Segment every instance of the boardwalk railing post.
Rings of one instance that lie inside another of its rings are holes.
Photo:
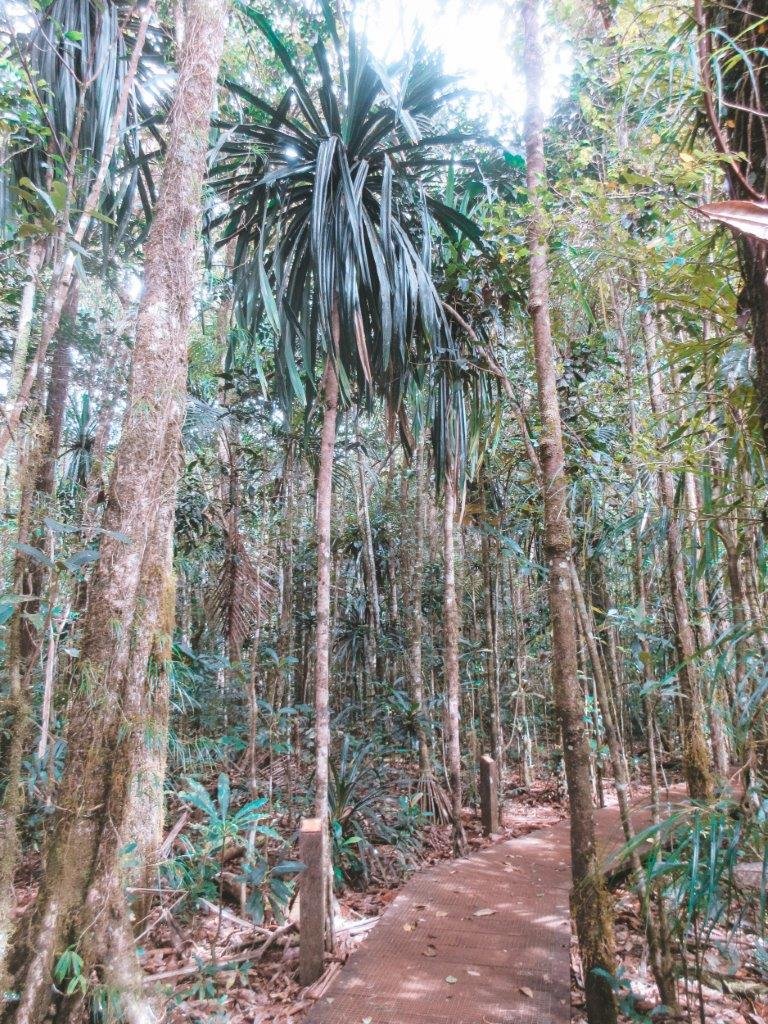
[[[300,898],[300,922],[299,965],[300,982],[302,986],[310,985],[322,974],[324,962],[326,909],[325,904],[326,885],[324,875],[324,828],[321,818],[305,818],[301,824],[299,844],[299,857],[304,866],[299,882]]]
[[[498,795],[497,770],[496,763],[490,756],[485,755],[480,758],[480,794],[482,827],[484,835],[488,836],[499,829]]]

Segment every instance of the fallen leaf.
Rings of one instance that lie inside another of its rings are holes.
[[[445,981],[449,984],[456,984],[458,979],[455,976],[450,975],[445,978]]]
[[[533,999],[534,994],[530,988],[522,986],[519,990],[525,997]]]
[[[435,911],[437,917],[446,917],[448,916],[448,912],[440,910]]]
[[[403,926],[403,930],[407,932],[412,932],[418,926],[414,923],[407,923]]]
[[[484,917],[491,916],[496,914],[496,910],[488,908],[483,908],[474,912],[473,917]]]
[[[437,956],[437,949],[432,945],[428,945],[422,952],[423,956],[432,958]]]

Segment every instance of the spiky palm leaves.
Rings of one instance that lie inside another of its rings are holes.
[[[15,157],[12,168],[16,182],[21,185],[21,194],[50,194],[53,213],[62,213],[65,203],[78,210],[93,183],[109,139],[128,67],[128,58],[136,40],[136,7],[114,0],[56,0],[35,13],[32,31],[16,38],[24,68],[37,93],[47,131],[47,146],[41,143],[22,149]],[[99,215],[105,243],[112,249],[125,234],[139,199],[148,218],[156,195],[142,135],[152,131],[158,152],[163,144],[155,126],[155,118],[167,103],[167,80],[156,72],[162,67],[160,35],[152,29],[147,36],[137,77],[119,127],[121,144],[111,161],[109,187],[105,189]]]
[[[441,163],[440,149],[462,140],[460,133],[442,133],[437,125],[457,87],[425,50],[417,47],[407,65],[387,71],[379,67],[361,39],[351,30],[345,45],[333,29],[333,54],[321,40],[313,45],[314,73],[303,73],[266,17],[248,7],[241,8],[267,37],[292,83],[276,106],[239,87],[232,87],[246,103],[247,118],[230,129],[217,179],[231,206],[225,236],[236,236],[235,277],[236,306],[242,320],[253,330],[265,316],[276,334],[278,381],[283,402],[311,399],[322,363],[331,356],[339,379],[342,399],[347,403],[383,395],[394,409],[401,404],[409,382],[418,375],[431,345],[445,330],[444,313],[430,272],[433,224],[477,234],[471,222],[430,194],[429,183]]]

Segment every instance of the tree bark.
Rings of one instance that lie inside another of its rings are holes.
[[[329,696],[331,639],[331,617],[330,613],[332,556],[331,547],[331,521],[333,490],[333,466],[339,396],[338,379],[332,358],[329,354],[324,375],[323,392],[324,413],[320,445],[320,455],[317,484],[316,513],[317,573],[315,655],[315,732],[316,738],[315,761],[315,816],[326,822],[328,818],[328,793],[330,738]]]
[[[407,665],[411,694],[415,713],[420,775],[430,777],[432,773],[429,742],[427,734],[422,671],[422,634],[423,630],[422,593],[424,535],[424,520],[425,460],[424,441],[420,438],[415,453],[415,470],[414,527],[411,534],[412,542],[408,551],[410,567],[404,566],[404,573],[410,582],[408,600],[408,624],[409,628]]]
[[[764,98],[768,91],[768,59],[763,40],[765,7],[763,2],[718,3],[694,0],[694,16],[698,31],[698,57],[705,111],[714,145],[723,156],[723,164],[730,199],[765,201],[768,196],[768,115],[764,108]],[[768,242],[736,232],[736,245],[741,265],[744,288],[739,300],[740,309],[748,314],[748,328],[755,354],[757,405],[764,438],[768,444]],[[713,49],[720,52],[717,72],[713,67]],[[743,54],[749,54],[748,62],[743,60]]]
[[[443,656],[447,699],[448,767],[451,795],[451,810],[454,852],[458,855],[465,852],[466,844],[462,821],[462,805],[460,726],[460,700],[461,690],[459,652],[460,618],[456,587],[454,526],[456,511],[456,467],[450,462],[446,469],[444,481],[444,507],[443,530],[444,565]]]
[[[594,808],[592,804],[588,744],[584,726],[584,709],[577,671],[576,628],[570,580],[571,530],[567,506],[567,483],[561,419],[558,399],[555,354],[550,322],[546,219],[542,194],[546,186],[541,91],[543,68],[539,0],[523,0],[524,57],[527,92],[525,135],[530,211],[528,229],[530,261],[530,301],[538,393],[542,425],[539,446],[544,499],[545,559],[549,576],[549,600],[553,645],[552,672],[556,705],[562,733],[571,815],[571,844],[574,891],[573,904],[580,950],[584,966],[587,1013],[590,1024],[615,1024],[616,1006],[609,980],[599,972],[614,973],[615,965],[610,902],[597,860]]]
[[[79,300],[79,282],[76,278],[72,283],[62,314],[53,357],[45,411],[46,429],[43,452],[36,485],[37,492],[50,496],[54,494],[56,461],[60,450],[63,431],[71,368],[70,352],[72,336],[76,323]]]
[[[46,239],[32,239],[29,249],[26,276],[22,291],[17,321],[16,337],[5,405],[5,415],[13,408],[17,400],[24,380],[33,322],[35,299],[38,288],[38,277],[43,266],[46,252]],[[14,438],[9,452],[4,457],[0,455],[0,511],[5,511],[10,478],[14,472],[16,439]]]
[[[481,538],[481,552],[483,567],[485,614],[486,677],[490,706],[490,743],[491,755],[497,766],[497,781],[500,791],[503,777],[503,759],[504,749],[501,720],[501,710],[498,647],[498,627],[496,601],[496,588],[497,576],[491,563],[491,542],[485,532]]]
[[[369,619],[369,640],[371,649],[370,653],[373,673],[372,684],[381,683],[384,679],[384,665],[381,653],[381,609],[369,506],[370,494],[365,477],[365,469],[359,425],[356,421],[356,456],[358,476],[359,496],[358,508],[359,524],[362,536],[364,573]]]
[[[67,730],[68,752],[38,895],[28,915],[18,924],[11,963],[19,1002],[7,1005],[1,1019],[19,1024],[39,1024],[47,1015],[52,994],[51,971],[60,952],[74,944],[83,958],[85,972],[120,994],[123,1013],[129,1024],[148,1024],[156,1016],[143,991],[125,896],[122,850],[132,839],[127,830],[137,780],[146,763],[145,731],[149,704],[155,698],[146,667],[157,629],[172,604],[168,567],[175,495],[180,468],[180,434],[186,403],[187,340],[196,274],[196,239],[211,108],[222,49],[227,10],[225,0],[188,0],[186,35],[180,56],[178,82],[171,110],[169,140],[158,205],[145,249],[145,289],[139,312],[128,406],[115,462],[100,549],[83,626],[79,667]],[[56,1019],[65,1020],[77,1001],[70,998]]]
[[[286,694],[291,695],[293,690],[292,683],[294,668],[290,661],[293,656],[294,641],[293,587],[295,483],[295,455],[292,440],[287,440],[286,445],[283,476],[284,483],[283,520],[280,532],[280,546],[282,579],[277,649],[279,664],[278,670],[279,676],[272,705],[275,710],[280,710],[286,702]]]
[[[710,800],[713,790],[707,743],[703,728],[704,719],[699,675],[697,669],[697,646],[689,614],[685,567],[678,514],[675,505],[675,485],[671,471],[662,463],[658,473],[660,502],[666,516],[666,530],[668,573],[675,627],[675,638],[679,664],[678,670],[684,711],[682,723],[683,767],[690,796],[694,799]],[[642,305],[640,316],[645,347],[646,365],[651,406],[654,415],[660,423],[667,419],[668,404],[658,363],[656,324],[648,304],[646,275],[643,267],[637,270],[638,289]]]

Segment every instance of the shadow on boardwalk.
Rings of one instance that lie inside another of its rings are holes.
[[[500,842],[469,857],[443,863],[415,875],[404,887],[367,940],[353,954],[333,984],[304,1018],[307,1024],[570,1024],[570,943],[569,892],[571,883],[568,820],[521,838]],[[623,841],[616,808],[597,812],[601,852],[605,857]],[[635,813],[637,829],[644,827],[651,818],[640,801]]]

